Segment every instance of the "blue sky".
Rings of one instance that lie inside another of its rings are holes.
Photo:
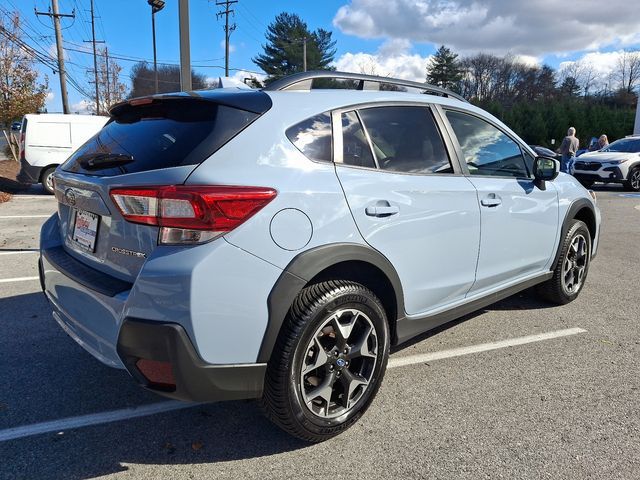
[[[561,63],[584,58],[605,72],[615,61],[614,51],[640,47],[640,26],[632,24],[640,13],[640,1],[633,5],[625,0],[608,0],[620,4],[621,14],[608,14],[602,23],[590,10],[595,0],[575,0],[574,12],[585,12],[584,18],[567,19],[563,12],[545,11],[550,2],[543,0],[515,1],[506,6],[500,0],[450,0],[446,2],[431,0],[374,0],[274,1],[240,0],[234,5],[237,28],[232,34],[231,68],[253,71],[257,69],[250,59],[261,52],[266,27],[278,13],[285,11],[299,14],[312,29],[320,27],[332,31],[337,44],[336,62],[339,68],[413,78],[423,76],[425,63],[438,44],[444,43],[463,54],[481,50],[499,54],[513,53],[530,62],[547,63],[557,68]],[[97,35],[109,48],[111,55],[130,58],[152,60],[150,8],[144,0],[95,0],[97,15]],[[223,76],[224,54],[222,20],[216,19],[216,1],[190,0],[191,34],[191,58],[196,70],[210,77]],[[49,18],[34,16],[34,7],[47,11],[50,0],[0,0],[1,9],[20,11],[27,30],[33,36],[24,40],[41,50],[55,52],[53,32]],[[156,15],[158,61],[179,63],[177,0],[167,0],[165,8]],[[89,0],[59,0],[61,12],[77,11],[75,20],[63,19],[65,46],[71,49],[86,50],[88,45],[82,42],[90,39]],[[68,69],[71,75],[88,90],[86,70],[92,67],[92,55],[67,50]],[[49,111],[61,111],[58,77],[44,67],[38,69],[48,75],[52,95],[48,103]],[[69,87],[70,104],[79,105],[83,96]],[[119,59],[125,76],[135,62]],[[617,7],[612,4],[610,11],[615,12]]]

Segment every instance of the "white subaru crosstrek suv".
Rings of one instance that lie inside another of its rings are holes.
[[[586,188],[590,188],[595,182],[610,183],[620,183],[629,191],[640,191],[640,135],[633,135],[615,141],[606,147],[598,151],[585,153],[579,157],[574,164],[574,175]]]
[[[391,346],[527,288],[537,286],[541,296],[560,305],[574,300],[582,289],[598,245],[600,214],[594,197],[571,176],[560,173],[557,160],[538,156],[503,123],[451,92],[421,83],[337,72],[309,72],[280,79],[262,90],[225,89],[161,95],[130,100],[112,107],[108,124],[69,158],[53,175],[59,210],[42,227],[40,266],[41,281],[57,322],[73,339],[102,363],[127,370],[139,384],[167,397],[198,402],[231,399],[259,398],[269,418],[289,433],[309,441],[323,441],[343,431],[359,419],[372,402],[383,378]]]

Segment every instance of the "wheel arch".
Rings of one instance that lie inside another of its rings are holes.
[[[365,245],[345,243],[327,245],[311,249],[296,256],[285,269],[275,284],[268,298],[269,317],[257,361],[268,362],[291,305],[301,290],[310,284],[330,279],[338,279],[354,281],[363,285],[373,291],[383,304],[388,317],[392,344],[396,339],[396,320],[404,314],[404,303],[401,282],[394,267],[381,253]]]
[[[559,260],[563,240],[568,232],[571,220],[579,220],[583,222],[587,225],[592,244],[595,242],[597,233],[596,215],[593,204],[589,200],[582,198],[577,200],[571,205],[566,214],[561,229],[561,233],[551,270],[554,270]]]
[[[45,175],[46,171],[52,168],[55,170],[60,164],[56,163],[52,164],[50,164],[43,167],[42,168],[39,175],[39,183],[43,183],[44,177],[44,173]]]

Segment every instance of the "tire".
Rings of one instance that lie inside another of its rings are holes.
[[[627,191],[633,191],[637,192],[640,191],[640,167],[635,167],[628,173],[628,180],[622,183]]]
[[[48,194],[53,195],[54,191],[52,180],[52,175],[55,171],[57,167],[50,167],[45,170],[42,174],[41,178],[41,182],[45,190]]]
[[[357,283],[339,280],[333,280],[312,285],[302,290],[291,307],[267,367],[264,391],[261,403],[267,417],[286,432],[307,442],[322,442],[339,434],[358,421],[372,402],[383,379],[389,355],[389,327],[384,309],[379,299],[367,288]]]
[[[576,299],[583,287],[586,280],[590,264],[591,246],[591,238],[588,228],[584,222],[573,219],[570,224],[568,230],[562,241],[560,254],[558,262],[553,272],[553,277],[538,286],[538,293],[545,299],[555,304],[562,305],[569,303]]]

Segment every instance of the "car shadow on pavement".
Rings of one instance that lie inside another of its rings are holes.
[[[263,416],[256,401],[237,401],[200,405],[150,416],[0,442],[0,478],[53,478],[86,479],[127,471],[132,463],[140,473],[148,465],[166,468],[169,479],[172,467],[204,464],[219,464],[240,460],[251,462],[263,457],[309,448],[309,444],[291,437],[276,427]],[[42,422],[160,402],[164,399],[137,386],[126,372],[105,367],[92,358],[62,332],[50,315],[48,304],[40,292],[0,299],[0,320],[7,335],[0,339],[0,350],[8,360],[0,373],[0,384],[15,385],[10,389],[0,389],[0,430]],[[524,292],[454,321],[403,344],[404,348],[429,338],[455,325],[496,309],[545,308],[551,306],[537,300],[531,292]],[[333,441],[348,442],[348,434]],[[357,424],[352,429],[362,428]]]

